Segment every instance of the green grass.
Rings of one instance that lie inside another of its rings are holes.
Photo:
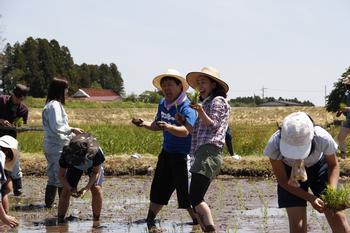
[[[96,123],[92,123],[90,124],[86,124],[72,125],[72,126],[81,128],[91,133],[98,138],[102,148],[107,155],[131,154],[136,153],[158,155],[160,151],[162,143],[162,132],[154,132],[128,124]],[[244,156],[254,155],[261,156],[266,145],[270,137],[277,129],[275,124],[256,125],[254,124],[235,123],[231,125],[233,132],[233,142],[235,153]],[[41,153],[43,145],[43,132],[25,132],[19,134],[18,137],[21,147],[21,151],[31,153]],[[328,129],[332,136],[336,137],[340,127],[333,127]],[[225,146],[224,153],[226,155],[227,151]],[[348,139],[348,145],[350,148],[349,137]]]
[[[82,100],[66,99],[65,108],[78,108],[82,109],[95,108],[102,108],[106,109],[111,108],[155,108],[159,105],[150,103],[136,102],[112,101],[86,101]],[[45,104],[46,99],[44,98],[35,98],[30,97],[26,98],[25,103],[29,108],[43,108]]]
[[[100,124],[88,124],[74,125],[72,126],[81,128],[91,133],[97,138],[100,143],[102,148],[107,155],[112,154],[130,154],[134,153],[159,155],[162,143],[162,132],[154,132],[141,128],[125,124],[112,124],[102,123]],[[262,155],[262,152],[270,136],[276,129],[275,125],[263,126],[258,126],[252,127],[249,125],[242,124],[238,125],[231,125],[234,132],[234,144],[235,152],[241,155]],[[38,153],[42,152],[43,142],[43,132],[24,132],[17,135],[21,146],[21,151],[31,153]],[[223,154],[227,154],[226,146]]]
[[[161,132],[152,132],[145,129],[134,127],[136,126],[124,125],[94,124],[88,125],[78,125],[75,127],[79,127],[94,135],[98,140],[103,150],[107,155],[114,154],[126,154],[139,153],[143,154],[147,153],[156,155],[160,152],[162,140],[162,136]],[[43,144],[43,132],[25,132],[19,134],[18,137],[21,147],[21,151],[31,153],[38,153],[42,152]]]

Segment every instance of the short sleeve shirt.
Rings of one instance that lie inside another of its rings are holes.
[[[175,118],[176,113],[179,113],[185,117],[187,122],[192,126],[195,124],[196,118],[196,111],[189,106],[190,102],[187,98],[183,103],[178,106],[173,106],[169,109],[165,108],[164,103],[164,99],[162,99],[159,104],[157,113],[154,121],[163,121],[171,125],[180,126],[176,121]],[[169,132],[165,131],[163,133],[163,149],[170,153],[186,155],[189,154],[190,149],[191,145],[191,134],[186,137],[177,137]]]
[[[315,126],[315,135],[313,141],[314,145],[314,149],[308,157],[304,159],[304,164],[306,167],[310,167],[318,162],[323,156],[332,155],[336,153],[338,145],[337,144],[329,133],[325,130],[319,126]],[[281,160],[289,166],[293,166],[293,159],[289,159],[283,156],[280,151],[280,131],[278,130],[273,134],[269,140],[267,145],[264,151],[264,155],[268,156],[270,159],[277,160]]]

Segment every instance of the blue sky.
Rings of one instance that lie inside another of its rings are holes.
[[[151,82],[153,77],[169,68],[178,69],[183,75],[209,65],[218,69],[222,77],[230,86],[229,97],[261,95],[263,85],[266,89],[265,96],[292,98],[296,97],[302,100],[310,100],[317,105],[324,105],[325,86],[329,94],[333,84],[350,65],[350,32],[348,24],[350,20],[350,1],[300,0],[283,1],[279,0],[181,0],[173,1],[165,0],[129,1],[111,0],[97,1],[83,0],[33,0],[29,1],[9,0],[0,0],[0,29],[7,42],[12,44],[18,41],[22,43],[27,37],[55,39],[69,48],[75,63],[80,64],[84,62],[89,64],[116,63],[123,77],[127,94],[134,93],[138,94],[146,90],[154,90]]]

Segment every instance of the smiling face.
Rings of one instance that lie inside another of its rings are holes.
[[[164,77],[161,81],[161,88],[163,93],[166,100],[166,101],[171,102],[175,101],[182,91],[182,86],[181,82],[175,82],[177,81],[173,78]]]
[[[202,75],[197,78],[197,84],[198,90],[202,99],[204,99],[208,97],[216,87],[216,82],[213,82],[211,79],[204,75]]]

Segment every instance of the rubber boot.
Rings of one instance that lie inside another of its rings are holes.
[[[48,185],[46,186],[45,197],[45,204],[47,208],[51,208],[55,199],[57,188],[56,186]]]
[[[14,179],[12,180],[13,192],[15,196],[19,196],[22,195],[22,182],[21,178],[17,178],[19,179]]]

